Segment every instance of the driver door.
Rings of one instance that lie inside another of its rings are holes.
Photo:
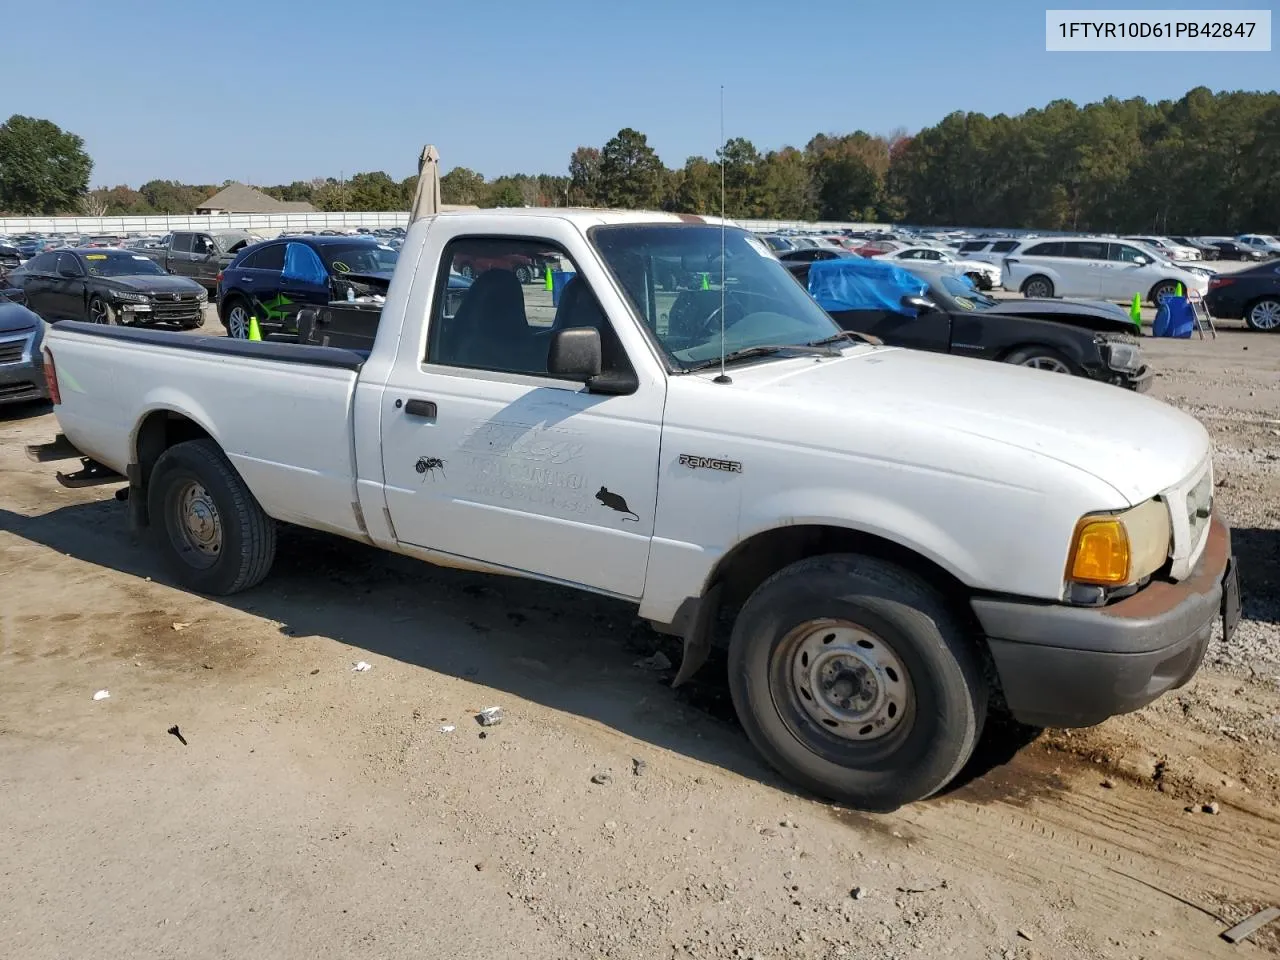
[[[56,276],[49,291],[50,308],[55,316],[72,319],[86,319],[85,285],[86,281],[85,270],[75,255],[69,252],[61,252],[57,254],[56,269]]]
[[[382,451],[386,504],[398,542],[630,598],[642,596],[654,523],[665,379],[641,374],[632,392],[618,395],[593,394],[584,384],[556,379],[547,374],[547,351],[553,330],[592,325],[601,332],[603,369],[634,373],[637,369],[600,307],[592,283],[604,281],[597,263],[588,275],[577,271],[567,252],[570,227],[548,223],[546,233],[564,232],[564,242],[454,235],[435,263],[420,262],[416,277],[436,280],[426,345],[403,342],[382,398]],[[551,291],[542,284],[524,285],[503,264],[513,256],[548,257],[568,269],[554,271]],[[463,264],[492,263],[461,290],[448,290],[447,278]],[[431,230],[441,233],[450,229],[442,219]]]

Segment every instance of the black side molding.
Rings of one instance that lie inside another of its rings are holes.
[[[99,337],[106,339],[149,344],[168,348],[221,355],[263,359],[280,362],[345,369],[359,371],[368,356],[360,352],[339,348],[308,345],[287,342],[238,340],[228,337],[197,336],[169,331],[104,325],[68,320],[54,324],[54,329],[65,329],[80,335]]]

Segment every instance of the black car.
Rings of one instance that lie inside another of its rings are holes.
[[[42,345],[44,325],[36,314],[0,291],[0,404],[43,399],[48,397],[43,369]]]
[[[1280,262],[1269,262],[1232,274],[1217,275],[1211,278],[1205,302],[1212,317],[1224,319],[1243,319],[1250,329],[1269,332],[1280,330]]]
[[[17,247],[7,244],[0,244],[0,278],[2,278],[14,269],[20,266],[22,261],[22,256]]]
[[[1207,261],[1221,259],[1221,251],[1211,242],[1192,237],[1180,236],[1170,236],[1169,239],[1182,246],[1191,248],[1199,251],[1203,259]]]
[[[168,275],[151,259],[131,251],[107,248],[74,248],[40,254],[9,274],[9,284],[22,290],[28,307],[49,322],[71,319],[103,324],[149,325],[158,323],[175,324],[186,330],[200,326],[207,294],[201,285],[187,278]]]
[[[918,281],[926,285],[924,298],[909,298],[898,308],[836,310],[816,299],[843,329],[868,334],[890,345],[1006,362],[1053,372],[1072,374],[1140,391],[1149,389],[1153,371],[1146,365],[1134,328],[1122,309],[1110,303],[1036,299],[998,301],[979,292],[965,279],[943,276]],[[808,290],[811,263],[786,264],[788,268]]]
[[[1211,245],[1219,251],[1219,259],[1226,260],[1261,261],[1267,259],[1267,253],[1250,247],[1233,240],[1211,241]]]
[[[244,247],[219,275],[217,293],[221,317],[229,336],[244,339],[249,335],[249,318],[256,318],[262,335],[297,333],[297,315],[303,307],[316,307],[347,298],[348,290],[355,297],[384,293],[399,253],[371,236],[321,235],[311,236],[289,236]]]

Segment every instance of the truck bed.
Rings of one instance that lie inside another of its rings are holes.
[[[187,420],[217,441],[270,517],[347,535],[363,536],[363,525],[355,508],[356,468],[352,414],[355,385],[366,355],[355,351],[291,343],[259,342],[65,321],[52,326],[45,343],[55,362],[62,401],[58,408],[60,423],[69,440],[83,453],[123,474],[136,456],[137,434],[149,417]]]

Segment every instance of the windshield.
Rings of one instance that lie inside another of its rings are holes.
[[[590,232],[591,240],[673,365],[686,370],[721,356],[721,305],[723,299],[724,349],[727,354],[757,346],[809,344],[835,335],[840,330],[758,238],[739,228],[722,229],[716,225],[647,224],[594,227]],[[724,248],[723,270],[720,262],[722,235]]]
[[[940,299],[953,301],[959,309],[968,310],[984,310],[996,305],[997,301],[979,292],[969,283],[957,277],[947,276],[940,276],[935,283],[935,293],[940,286],[943,295]]]
[[[344,243],[320,244],[317,248],[328,266],[334,273],[372,273],[392,271],[400,253],[388,245],[366,241],[354,241],[348,244]]]
[[[90,275],[100,277],[116,277],[146,275],[164,275],[164,271],[149,257],[122,252],[105,252],[99,253],[89,253],[84,255],[85,264]]]

